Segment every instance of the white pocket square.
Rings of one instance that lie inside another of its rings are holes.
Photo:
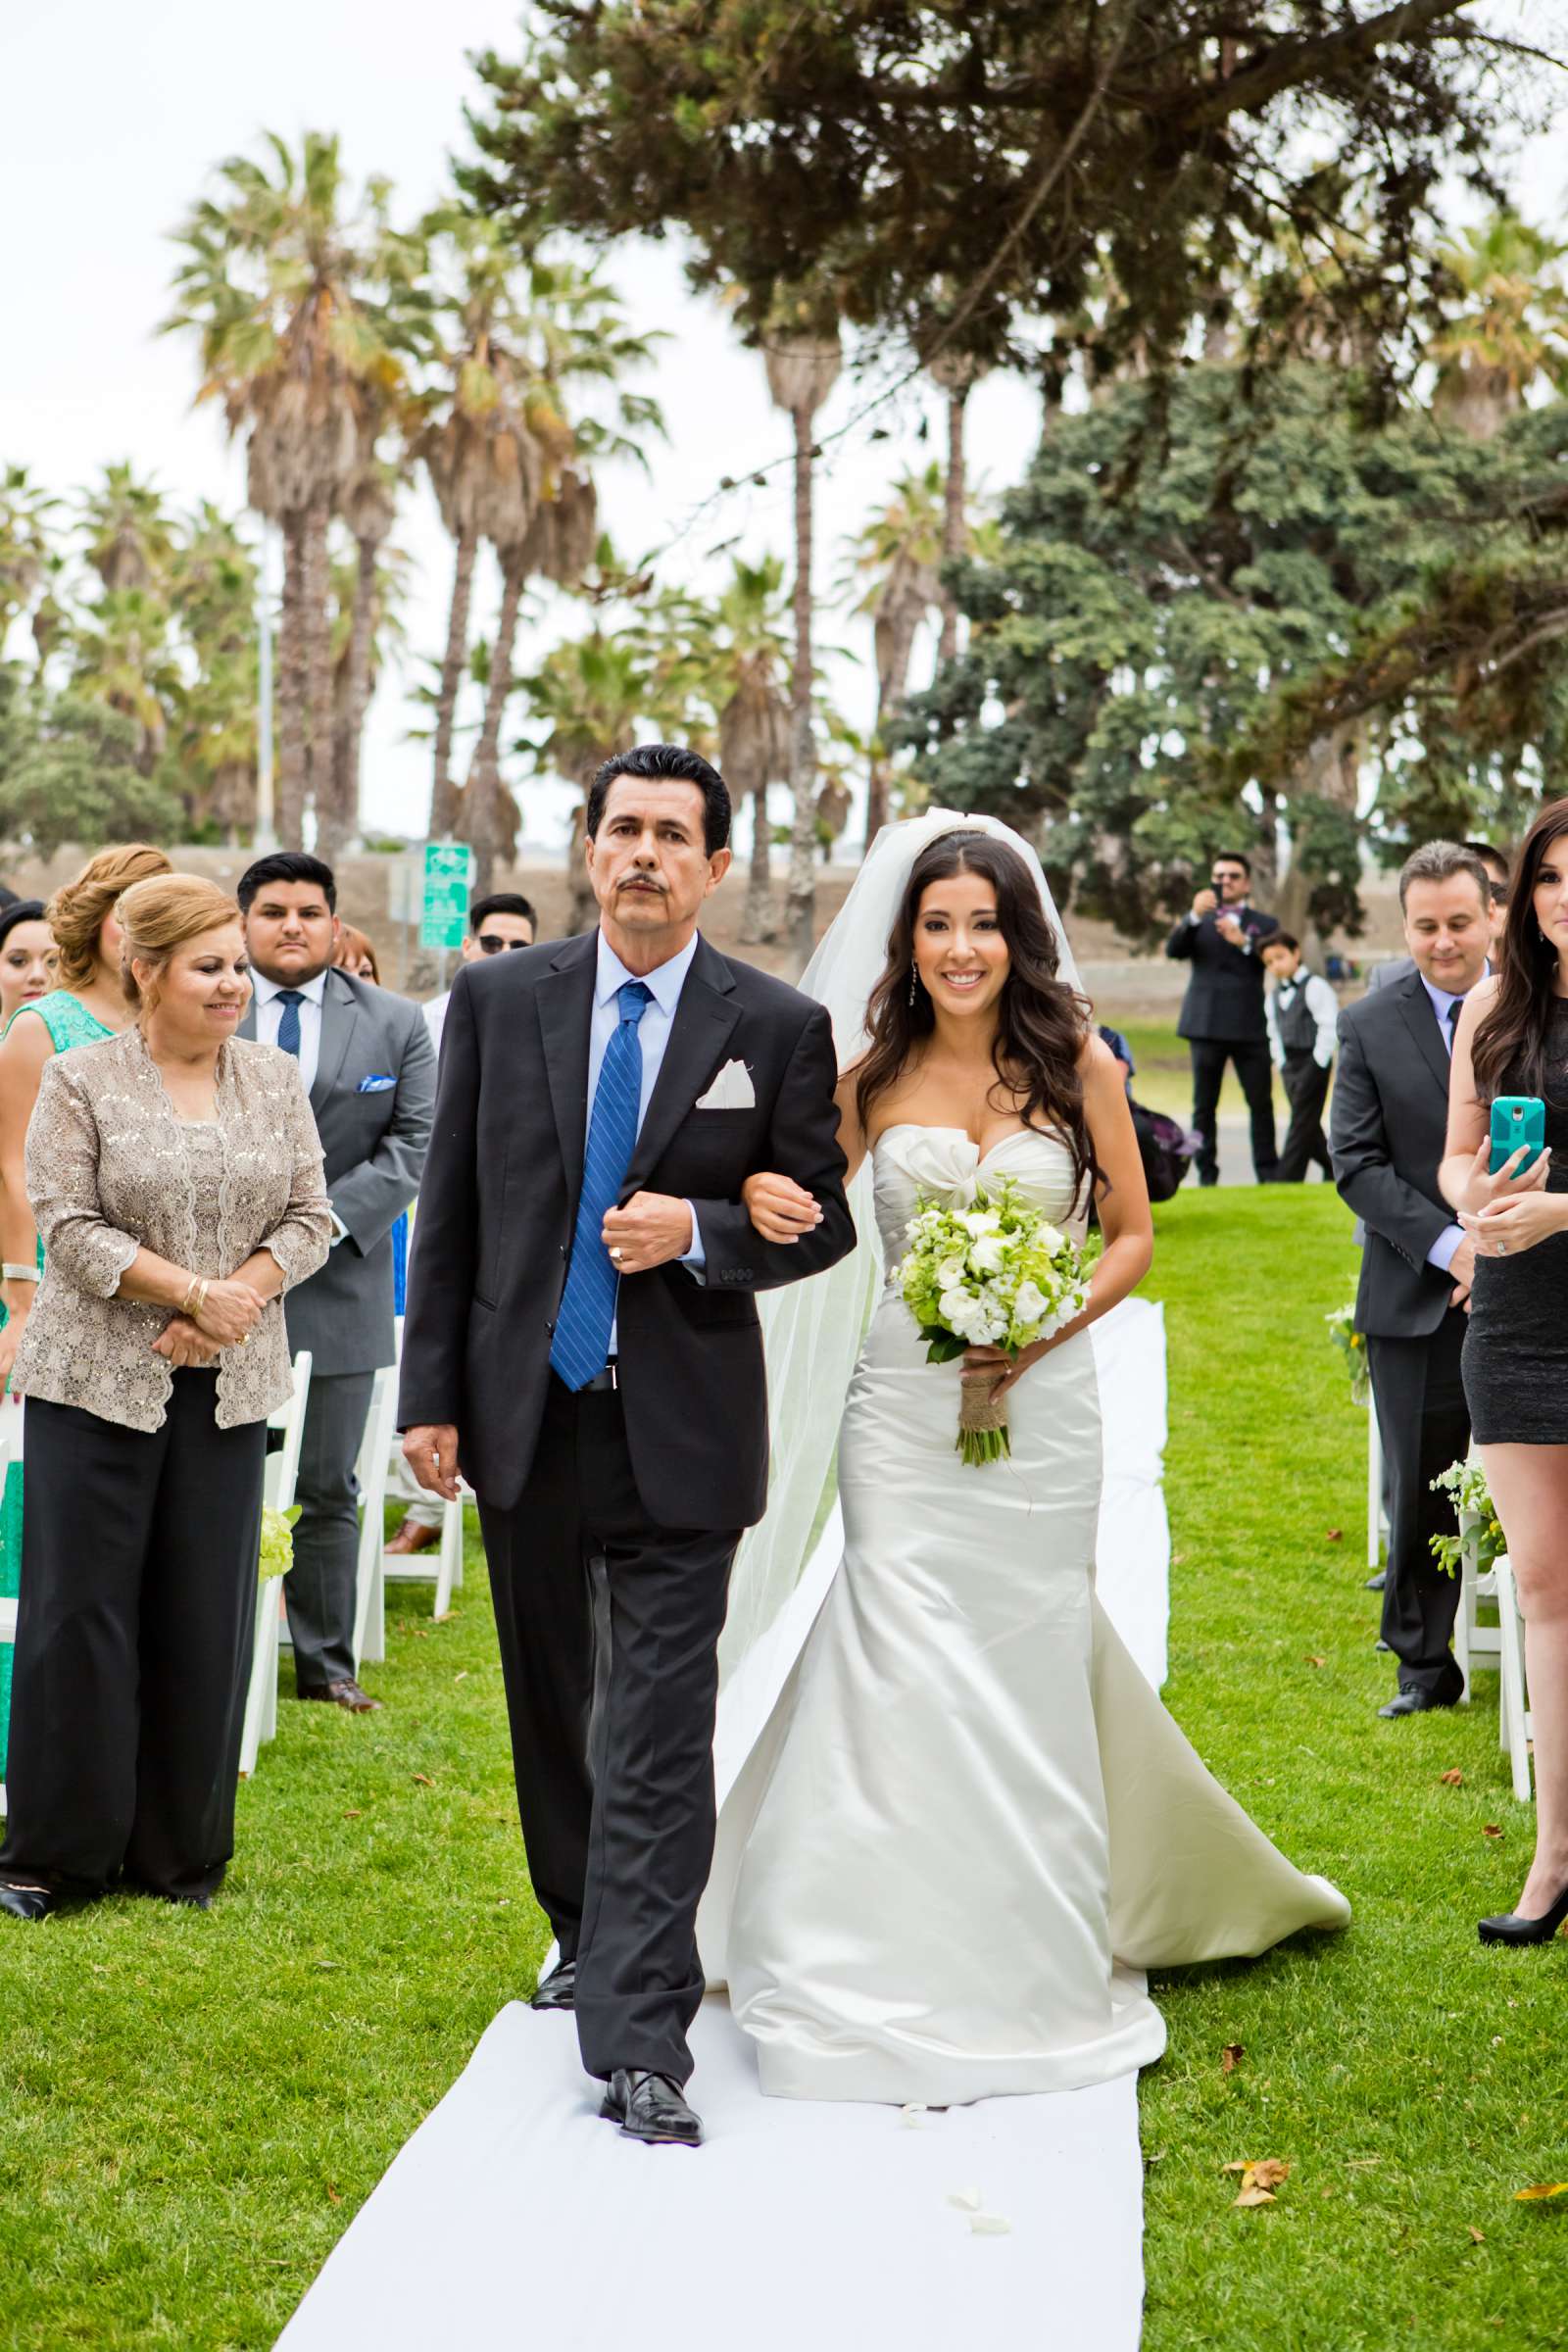
[[[743,1060],[733,1059],[724,1065],[709,1090],[693,1106],[697,1109],[716,1109],[727,1110],[754,1107],[756,1102],[755,1089],[748,1069]]]

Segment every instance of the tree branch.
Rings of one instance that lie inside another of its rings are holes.
[[[1330,75],[1385,44],[1415,38],[1445,18],[1460,14],[1469,0],[1403,0],[1370,20],[1340,31],[1277,44],[1192,105],[1178,105],[1175,111],[1190,129],[1220,124],[1236,112],[1257,113],[1282,92],[1308,80]]]

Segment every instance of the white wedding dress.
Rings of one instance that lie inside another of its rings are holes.
[[[1343,1926],[1349,1906],[1327,1881],[1298,1874],[1206,1772],[1113,1631],[1095,1597],[1095,1546],[1102,1475],[1101,1419],[1093,1345],[1083,1333],[1041,1359],[1010,1392],[1011,1462],[972,1469],[956,1452],[959,1366],[932,1367],[904,1299],[889,1283],[875,1307],[850,1389],[838,1447],[845,1556],[781,1695],[722,1806],[715,1864],[698,1934],[710,1981],[727,1983],[734,2014],[756,2044],[763,2091],[787,2097],[945,2105],[1100,2083],[1158,2057],[1165,2032],[1139,1971],[1258,1951],[1299,1929]],[[979,1181],[1008,1179],[1056,1223],[1070,1223],[1074,1185],[1068,1151],[1041,1133],[1010,1134],[984,1155],[962,1130],[898,1125],[881,1135],[873,1158],[874,1205],[885,1260],[896,1265],[918,1195],[965,1205]]]

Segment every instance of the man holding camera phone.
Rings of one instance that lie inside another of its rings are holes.
[[[1261,946],[1279,927],[1275,918],[1248,906],[1251,867],[1245,854],[1227,851],[1212,858],[1210,886],[1197,893],[1190,911],[1175,928],[1166,944],[1166,956],[1193,965],[1178,1023],[1178,1034],[1189,1042],[1194,1083],[1193,1126],[1201,1140],[1196,1161],[1200,1185],[1218,1183],[1217,1111],[1226,1063],[1232,1062],[1250,1106],[1252,1166],[1258,1183],[1277,1181],[1278,1166]]]
[[[1390,1719],[1457,1702],[1463,1682],[1450,1647],[1459,1582],[1440,1571],[1429,1547],[1432,1535],[1452,1532],[1452,1506],[1430,1483],[1468,1449],[1471,1427],[1459,1369],[1476,1248],[1447,1205],[1437,1181],[1445,1150],[1453,1035],[1464,999],[1486,971],[1492,937],[1488,871],[1468,846],[1435,841],[1414,852],[1399,873],[1399,892],[1411,972],[1342,1010],[1330,1141],[1338,1189],[1366,1229],[1354,1327],[1363,1334],[1387,1472],[1390,1537],[1381,1632],[1397,1662],[1398,1690],[1378,1712]]]

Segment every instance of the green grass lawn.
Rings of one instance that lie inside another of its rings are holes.
[[[1510,1902],[1523,1876],[1531,1817],[1511,1803],[1491,1707],[1387,1726],[1373,1712],[1394,1684],[1360,1579],[1364,1417],[1350,1405],[1321,1316],[1348,1296],[1354,1261],[1345,1214],[1327,1188],[1186,1193],[1160,1213],[1154,1293],[1167,1302],[1173,1377],[1170,1480],[1176,1553],[1170,1703],[1206,1759],[1300,1865],[1334,1875],[1356,1906],[1345,1936],[1304,1938],[1261,1961],[1176,1976],[1160,1987],[1171,2048],[1145,2080],[1150,2352],[1381,2352],[1384,2346],[1544,2346],[1567,2342],[1568,2205],[1518,2206],[1516,2187],[1568,2176],[1563,2088],[1568,1952],[1483,1953],[1473,1921]],[[529,1896],[514,1821],[499,1670],[482,1576],[471,1574],[453,1619],[436,1627],[419,1588],[399,1592],[386,1666],[368,1675],[387,1711],[364,1721],[290,1703],[239,1808],[239,1854],[223,1898],[206,1917],[125,1898],[0,1936],[0,2340],[10,2347],[266,2347],[399,2145],[457,2075],[500,2002],[530,1987],[547,1934]],[[1237,2211],[1226,2161],[1268,2155],[1293,2165],[1275,2207]]]

